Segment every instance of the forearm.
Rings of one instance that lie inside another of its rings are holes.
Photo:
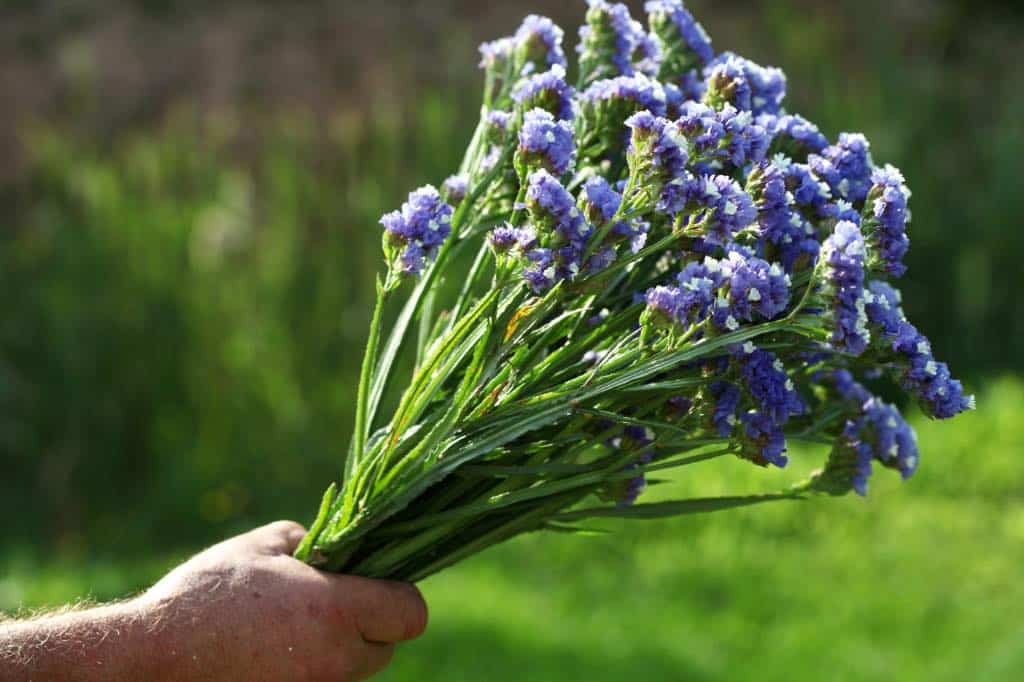
[[[357,682],[385,668],[397,643],[420,636],[427,623],[427,609],[417,589],[411,585],[323,573],[291,557],[305,530],[292,522],[277,522],[220,543],[178,567],[140,597],[118,604],[19,621],[0,622],[0,682],[90,682],[102,680],[106,682],[273,682],[298,679],[331,682]]]
[[[117,604],[85,610],[76,610],[29,620],[0,623],[0,678],[7,680],[113,680],[157,680],[174,679],[172,671],[166,666],[168,652],[155,644],[160,639],[148,608],[138,599]]]

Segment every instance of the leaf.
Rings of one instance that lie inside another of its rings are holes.
[[[546,531],[570,534],[586,536],[600,536],[610,534],[610,531],[602,529],[583,528],[567,525],[555,523],[546,523],[539,529]]]
[[[798,500],[803,499],[799,494],[790,493],[735,497],[699,498],[686,500],[641,504],[624,507],[610,506],[584,509],[557,514],[551,518],[557,522],[569,522],[590,518],[631,518],[647,520],[733,509],[768,502],[784,500]]]
[[[315,539],[317,538],[329,519],[330,514],[333,503],[337,495],[337,486],[333,481],[324,494],[315,520],[295,551],[294,556],[299,559],[305,561],[309,560]]]

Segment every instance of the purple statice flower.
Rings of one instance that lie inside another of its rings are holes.
[[[873,184],[867,195],[863,225],[867,236],[868,244],[872,251],[872,260],[877,260],[880,268],[885,274],[895,277],[901,276],[906,270],[903,259],[909,248],[909,240],[906,234],[906,226],[910,216],[907,206],[910,192],[900,171],[891,165],[879,168],[873,171],[871,178]]]
[[[562,46],[564,31],[549,18],[537,15],[527,15],[514,37],[515,48],[522,67],[522,76],[539,71],[546,70],[556,65],[566,68],[567,62]]]
[[[539,234],[548,232],[560,234],[566,242],[583,242],[590,236],[591,228],[576,205],[572,196],[556,178],[545,170],[541,169],[531,174],[528,179],[526,202],[533,223]]]
[[[703,238],[708,246],[724,246],[732,241],[736,233],[749,225],[755,220],[757,212],[752,199],[733,178],[723,175],[707,175],[677,178],[666,185],[658,208],[676,217],[684,231]]]
[[[857,206],[862,205],[872,185],[872,174],[873,164],[867,139],[862,134],[848,133],[841,133],[836,144],[828,146],[819,153],[808,156],[808,164],[815,174],[829,185],[834,197],[845,199]]]
[[[628,242],[631,253],[635,254],[642,250],[647,243],[649,232],[651,226],[649,222],[634,219],[627,221],[619,221],[613,227],[610,233],[614,241],[620,239]]]
[[[743,425],[743,433],[746,446],[743,452],[743,457],[763,466],[772,465],[783,469],[788,463],[788,457],[784,454],[787,450],[783,429],[768,417],[756,409],[752,409],[742,414],[739,419]]]
[[[559,278],[552,250],[545,248],[536,248],[527,252],[526,256],[531,266],[523,270],[523,277],[533,292],[539,294],[545,292],[553,286]]]
[[[810,153],[819,153],[829,145],[828,140],[820,131],[816,125],[799,115],[793,114],[787,114],[779,116],[765,114],[758,117],[758,121],[767,131],[772,140],[773,147],[796,159],[805,159]]]
[[[700,102],[686,102],[680,108],[680,116],[677,124],[694,146],[694,161],[707,166],[741,168],[749,163],[756,163],[763,160],[768,148],[769,138],[764,128],[756,123],[750,111],[740,111],[728,103],[718,110]]]
[[[667,119],[655,116],[648,111],[640,111],[626,120],[625,125],[632,131],[630,146],[627,157],[630,169],[639,185],[652,196],[658,197],[664,185],[674,179],[683,177],[689,156],[689,143],[677,125]]]
[[[565,121],[556,120],[552,114],[541,109],[533,109],[525,114],[522,127],[519,134],[518,160],[527,168],[544,168],[557,175],[564,175],[571,169],[575,161],[576,149],[572,127]]]
[[[504,71],[505,65],[511,57],[512,53],[515,48],[515,41],[510,37],[504,37],[493,41],[482,43],[479,47],[481,58],[479,68],[491,70],[498,72]]]
[[[842,432],[843,443],[838,447],[847,447],[854,456],[851,485],[859,495],[866,495],[868,480],[872,472],[872,462],[877,460],[885,466],[899,470],[904,480],[908,478],[916,471],[919,457],[916,434],[897,409],[876,397],[872,396],[860,406],[858,416],[847,421]]]
[[[773,67],[765,67],[732,53],[727,52],[722,54],[706,67],[704,74],[709,89],[705,100],[717,108],[729,103],[741,110],[749,111],[756,116],[763,114],[778,114],[786,92],[786,76],[780,69]]]
[[[662,45],[663,59],[663,68],[660,75],[667,79],[678,76],[688,69],[705,66],[714,59],[714,53],[709,35],[702,25],[697,22],[681,0],[652,0],[645,5],[652,32],[658,37]]]
[[[586,24],[579,29],[580,40],[577,50],[580,56],[579,62],[583,82],[592,82],[599,79],[633,75],[637,72],[633,60],[642,49],[647,48],[648,37],[642,26],[632,18],[626,5],[605,0],[587,0]]]
[[[595,81],[579,96],[583,106],[591,109],[598,118],[604,115],[609,116],[609,122],[622,121],[638,111],[647,110],[656,115],[664,115],[666,111],[666,99],[664,90],[660,83],[641,74],[630,75]]]
[[[975,398],[971,395],[965,395],[961,382],[953,377],[947,364],[934,358],[929,340],[907,321],[902,321],[896,334],[888,337],[902,367],[900,382],[904,389],[914,396],[924,411],[933,418],[947,419],[975,408]]]
[[[753,115],[749,112],[737,110],[730,105],[726,105],[718,113],[718,117],[724,127],[726,144],[723,150],[728,162],[738,169],[749,163],[757,163],[764,159],[767,152],[770,140],[764,128],[755,122]]]
[[[757,348],[751,349],[741,347],[734,355],[744,387],[753,399],[760,413],[770,419],[772,423],[780,426],[785,424],[791,416],[797,416],[803,414],[805,406],[793,382],[789,377],[781,360],[772,352]]]
[[[614,218],[622,202],[622,197],[602,176],[595,176],[588,180],[581,195],[581,203],[586,219],[596,227],[602,227]],[[629,243],[631,251],[635,253],[642,249],[646,242],[649,224],[638,220],[618,220],[612,227],[608,233],[607,241],[612,243],[624,241]]]
[[[678,324],[686,328],[705,319],[712,308],[717,292],[723,281],[722,270],[718,261],[707,257],[704,262],[692,262],[686,265],[677,277],[677,286],[657,286],[647,291],[645,298],[648,309],[658,321],[670,324]]]
[[[775,160],[763,162],[754,168],[748,178],[746,189],[753,199],[757,209],[758,251],[762,256],[779,262],[787,272],[791,273],[797,268],[816,262],[820,247],[813,227],[796,208],[795,199],[787,186],[787,167],[791,163],[787,157],[776,156]]]
[[[826,204],[825,209],[827,216],[837,221],[846,221],[854,223],[860,227],[862,222],[860,213],[855,209],[851,203],[843,199],[839,199],[832,203]]]
[[[776,318],[787,308],[790,300],[790,278],[778,264],[771,264],[755,256],[731,250],[727,257],[719,262],[723,279],[729,292],[720,293],[715,305],[712,319],[720,329],[735,331],[741,321],[753,321],[758,318],[769,320]]]
[[[639,26],[639,40],[634,57],[636,71],[655,79],[660,71],[663,56],[660,42],[655,35],[643,31],[643,26]]]
[[[535,248],[527,250],[526,257],[530,265],[524,272],[524,276],[534,293],[542,293],[559,281],[574,279],[584,267],[583,258],[593,229],[587,222],[570,194],[559,181],[542,168],[529,176],[526,197],[526,204],[537,239]],[[589,264],[594,267],[601,265],[607,254],[595,255],[596,260]]]
[[[877,329],[884,337],[895,338],[899,333],[902,324],[906,319],[901,306],[902,301],[900,292],[887,283],[878,280],[869,282],[867,292],[865,293],[866,311],[869,323],[873,329]]]
[[[871,281],[868,286],[865,309],[869,324],[879,337],[882,352],[893,354],[899,369],[898,378],[902,386],[917,399],[922,408],[929,416],[940,419],[948,419],[962,412],[974,409],[975,401],[973,396],[965,395],[961,382],[953,378],[946,363],[936,360],[929,339],[906,319],[902,309],[900,292],[885,282]]]
[[[593,224],[604,224],[615,216],[621,204],[622,196],[602,176],[594,176],[585,183],[583,195],[585,202],[587,217]]]
[[[514,116],[513,112],[498,110],[492,110],[487,113],[485,118],[487,139],[491,144],[500,145],[506,141],[513,122]]]
[[[607,268],[615,261],[617,254],[614,248],[609,246],[598,250],[586,261],[586,269],[588,273],[597,273]]]
[[[468,187],[468,176],[464,173],[451,176],[445,180],[442,186],[442,193],[447,203],[451,205],[456,205],[462,202],[467,193]]]
[[[685,101],[680,107],[677,124],[691,142],[695,160],[712,160],[725,143],[726,133],[725,126],[719,118],[715,109],[701,102]]]
[[[826,378],[834,387],[836,391],[843,400],[859,408],[872,397],[865,387],[855,380],[851,372],[845,369],[838,369],[829,373]]]
[[[494,253],[506,253],[516,248],[527,249],[532,247],[536,239],[536,235],[531,229],[523,227],[515,227],[506,223],[492,229],[488,236],[488,242]]]
[[[565,81],[566,72],[563,66],[555,64],[550,70],[533,75],[521,81],[516,87],[512,94],[512,98],[519,106],[522,111],[529,111],[533,109],[541,109],[549,112],[559,120],[570,121],[574,118],[574,105],[573,100],[576,90]]]
[[[380,221],[385,230],[385,248],[390,264],[401,273],[415,275],[420,273],[427,262],[433,259],[438,248],[450,234],[452,217],[454,212],[451,206],[444,202],[436,188],[428,185],[409,194],[401,209],[384,215]]]
[[[831,297],[832,334],[830,341],[833,347],[851,355],[860,355],[866,349],[871,337],[867,326],[866,301],[864,284],[865,276],[865,245],[860,229],[853,222],[843,221],[837,224],[833,233],[823,244],[821,256],[824,265],[823,274],[825,281],[826,295]]]
[[[736,414],[742,396],[739,386],[731,382],[721,380],[711,381],[708,387],[710,397],[713,402],[713,411],[711,419],[713,427],[721,438],[726,438],[731,434],[738,422]]]
[[[781,361],[774,353],[753,347],[749,342],[734,353],[743,385],[753,401],[755,407],[741,415],[740,420],[744,426],[744,434],[748,443],[757,448],[749,457],[759,464],[785,467],[789,460],[784,456],[786,446],[783,428],[790,418],[804,413],[805,405]]]
[[[682,305],[682,292],[678,287],[666,286],[657,286],[648,290],[645,295],[645,300],[648,310],[655,315],[659,321],[666,323],[673,323],[678,319]]]
[[[682,108],[687,99],[686,95],[679,86],[671,83],[663,83],[663,90],[665,94],[666,102],[666,117],[672,120],[678,119],[682,114]]]
[[[676,83],[682,93],[684,100],[689,101],[701,101],[707,92],[707,85],[702,75],[702,70],[695,68],[686,71],[679,76]]]
[[[832,193],[829,185],[818,177],[807,164],[784,161],[780,164],[776,156],[775,162],[782,167],[785,173],[787,189],[792,195],[795,205],[815,219],[837,218],[836,206],[832,199]]]

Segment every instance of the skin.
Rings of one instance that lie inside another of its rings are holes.
[[[37,619],[0,624],[0,680],[93,681],[275,681],[280,680],[345,682],[365,679],[385,668],[391,659],[396,644],[420,636],[427,625],[427,608],[417,588],[409,584],[328,574],[312,568],[290,556],[306,531],[299,524],[284,521],[267,525],[214,546],[181,565],[137,599],[89,610],[60,613]]]

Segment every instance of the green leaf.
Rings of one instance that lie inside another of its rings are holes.
[[[582,519],[595,518],[610,518],[661,519],[670,517],[727,510],[769,502],[784,500],[799,500],[804,498],[797,494],[774,494],[738,497],[699,498],[684,500],[642,504],[638,504],[627,507],[608,506],[577,510],[554,515],[553,520],[557,522],[570,522]]]

